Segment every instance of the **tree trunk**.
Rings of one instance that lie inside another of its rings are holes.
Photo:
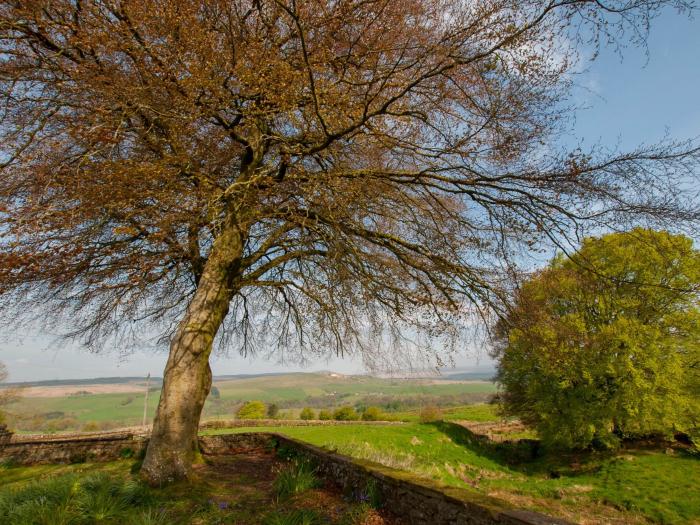
[[[239,275],[243,241],[240,231],[233,226],[222,232],[214,243],[208,259],[205,265],[196,291],[170,345],[169,357],[166,365],[160,399],[154,421],[151,436],[140,474],[150,485],[161,485],[177,480],[189,478],[197,451],[197,434],[201,412],[211,387],[212,375],[209,362],[213,341],[228,311],[230,302],[236,292],[236,282]]]

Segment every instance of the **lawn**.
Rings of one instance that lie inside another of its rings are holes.
[[[552,455],[533,460],[526,459],[525,451],[508,444],[486,444],[462,427],[446,422],[433,424],[410,423],[402,426],[372,427],[363,426],[325,427],[280,427],[256,430],[278,432],[338,452],[411,472],[453,486],[469,489],[506,500],[517,506],[533,509],[586,524],[633,523],[700,524],[700,458],[682,450],[626,450],[616,454]],[[215,433],[225,433],[233,430],[219,430]]]

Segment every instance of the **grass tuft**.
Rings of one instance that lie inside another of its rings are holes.
[[[285,465],[280,471],[274,482],[273,487],[274,492],[278,499],[285,499],[297,494],[318,486],[319,482],[316,476],[316,472],[312,465],[307,461],[297,460]]]

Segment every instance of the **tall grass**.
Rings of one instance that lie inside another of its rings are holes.
[[[151,502],[149,489],[137,482],[129,481],[103,473],[98,473],[83,477],[73,474],[63,475],[32,482],[19,488],[8,488],[0,489],[0,523],[19,525],[48,525],[110,523],[126,523],[125,514],[132,513],[134,507],[146,505]],[[128,522],[139,523],[138,515]]]
[[[307,461],[301,460],[296,460],[283,467],[280,471],[273,484],[273,489],[275,494],[278,499],[285,499],[297,494],[318,486],[319,482],[316,476],[316,472],[312,465]]]

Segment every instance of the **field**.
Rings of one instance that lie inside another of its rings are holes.
[[[382,427],[275,427],[266,430],[278,432],[345,454],[407,471],[448,485],[464,488],[506,500],[519,507],[534,509],[583,524],[606,524],[611,523],[638,524],[651,522],[678,525],[700,524],[700,458],[683,449],[658,450],[641,448],[628,449],[616,454],[546,455],[530,461],[527,449],[511,444],[496,444],[477,439],[470,431],[452,422],[427,424],[412,423],[400,426]],[[466,407],[462,413],[477,412],[486,420],[490,409],[486,407]]]
[[[319,373],[298,373],[282,375],[215,379],[214,384],[216,395],[211,394],[204,408],[204,418],[232,418],[238,406],[243,402],[254,399],[277,404],[288,417],[296,417],[301,407],[330,408],[345,405],[376,404],[393,413],[411,418],[411,414],[401,410],[425,403],[460,404],[483,401],[496,392],[496,387],[492,382],[480,380],[386,379],[364,376],[347,376]],[[13,426],[20,431],[49,431],[86,429],[109,428],[141,424],[143,416],[145,385],[144,380],[133,380],[125,382],[90,384],[65,384],[28,387],[18,402],[7,407],[8,413],[17,415],[12,419]],[[158,402],[160,385],[152,383],[148,403],[148,415],[152,417]]]

